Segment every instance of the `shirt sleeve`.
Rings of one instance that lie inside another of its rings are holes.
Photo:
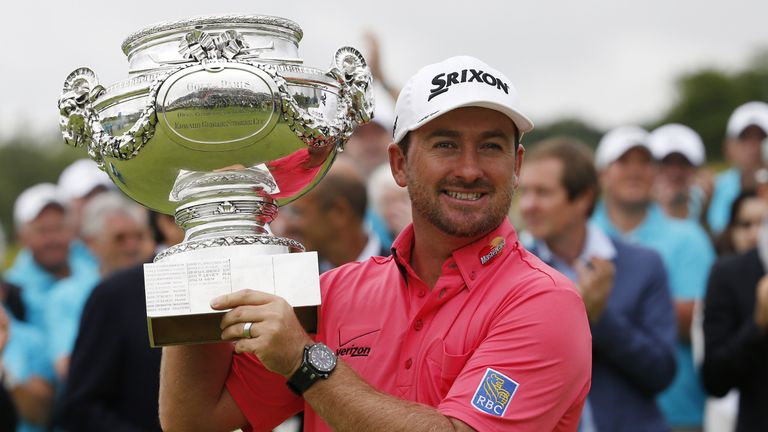
[[[473,353],[438,407],[442,414],[459,419],[479,431],[575,431],[591,381],[591,343],[590,332],[583,303],[576,292],[568,288],[536,293],[524,301],[506,305],[494,316],[487,336]]]
[[[303,399],[296,395],[287,387],[285,378],[269,371],[252,354],[234,354],[226,385],[229,392],[248,421],[253,432],[264,431],[270,431],[284,421],[304,408]]]

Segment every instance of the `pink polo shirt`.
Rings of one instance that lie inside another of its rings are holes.
[[[322,303],[316,340],[324,342],[375,389],[393,396],[434,407],[447,416],[457,418],[479,431],[575,431],[591,379],[591,337],[584,306],[572,283],[521,247],[511,223],[507,221],[482,239],[453,252],[443,265],[440,278],[431,292],[409,265],[414,236],[411,225],[393,242],[393,256],[349,264],[326,273],[321,277]],[[269,430],[291,415],[304,408],[306,431],[331,430],[303,400],[289,391],[283,377],[267,372],[253,355],[235,355],[226,386],[255,431]]]

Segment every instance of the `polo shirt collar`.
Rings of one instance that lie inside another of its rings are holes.
[[[494,268],[504,261],[507,255],[518,249],[519,245],[516,231],[506,217],[503,222],[495,229],[476,241],[453,251],[450,257],[443,263],[442,270],[443,276],[454,268],[458,270],[467,287],[470,289],[485,278],[486,273],[495,272]],[[413,226],[409,224],[394,241],[391,249],[394,259],[403,272],[414,274],[410,264],[414,237]]]

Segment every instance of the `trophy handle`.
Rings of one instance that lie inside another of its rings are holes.
[[[297,136],[310,146],[317,147],[323,147],[327,145],[338,145],[338,151],[343,151],[343,146],[357,125],[370,121],[373,116],[373,97],[371,92],[372,76],[366,62],[360,52],[351,47],[342,47],[335,52],[333,65],[325,74],[338,82],[340,86],[339,102],[335,118],[327,119],[320,115],[310,112],[302,107],[289,92],[285,81],[280,75],[274,77],[279,90],[282,102],[283,116],[287,123]]]
[[[88,155],[97,163],[100,169],[105,170],[104,155],[126,160],[135,157],[143,145],[153,136],[157,119],[155,109],[155,101],[158,87],[170,73],[155,79],[150,88],[148,102],[142,111],[139,118],[129,130],[119,136],[113,136],[106,131],[93,107],[93,102],[106,91],[99,83],[95,73],[90,68],[82,67],[69,74],[64,83],[63,90],[58,102],[60,117],[60,128],[65,142],[74,147],[87,146]]]

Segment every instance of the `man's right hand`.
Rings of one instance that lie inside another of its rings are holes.
[[[614,282],[615,268],[611,261],[593,257],[587,265],[580,261],[575,266],[578,276],[577,288],[580,292],[585,305],[589,320],[593,323],[598,321],[604,310]]]

